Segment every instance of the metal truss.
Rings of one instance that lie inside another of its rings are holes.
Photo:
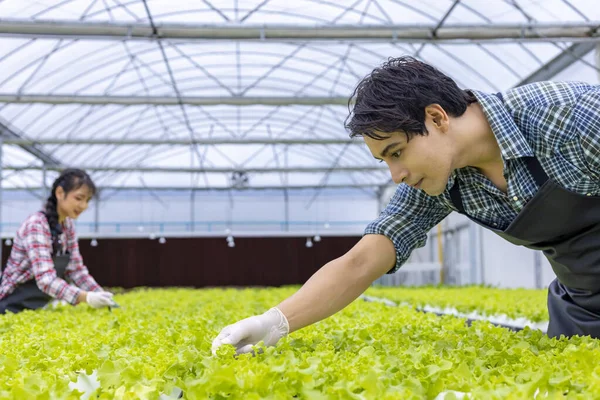
[[[242,167],[238,168],[232,167],[172,167],[116,166],[101,166],[97,165],[91,166],[77,165],[78,168],[88,171],[138,172],[177,173],[232,173],[236,172],[259,173],[276,173],[280,172],[287,173],[301,173],[338,172],[387,172],[388,169],[373,165],[351,166],[295,167]],[[50,166],[46,167],[34,165],[20,166],[6,165],[2,167],[5,170],[17,171],[48,170],[58,171],[67,167]]]
[[[13,37],[38,38],[120,40],[179,40],[192,41],[215,40],[298,41],[384,41],[412,43],[456,41],[477,42],[504,40],[519,41],[543,41],[598,40],[594,38],[598,23],[593,21],[551,23],[446,25],[442,26],[438,24],[422,25],[399,24],[395,25],[334,25],[324,26],[290,25],[257,25],[245,24],[241,25],[221,24],[204,25],[184,24],[157,24],[153,27],[143,23],[106,23],[59,20],[51,21],[37,21],[17,19],[5,19],[0,21],[0,35]]]

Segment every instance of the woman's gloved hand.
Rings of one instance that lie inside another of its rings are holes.
[[[86,301],[91,307],[97,308],[109,306],[114,303],[113,298],[113,294],[109,292],[103,291],[98,292],[88,292],[86,297]]]
[[[283,337],[289,333],[289,325],[286,317],[276,306],[261,315],[250,317],[237,322],[224,328],[213,341],[212,346],[212,353],[216,355],[216,351],[221,345],[228,344],[235,346],[237,354],[252,352],[252,346],[262,341],[267,346],[273,346]]]

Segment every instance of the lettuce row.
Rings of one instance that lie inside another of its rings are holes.
[[[564,398],[583,399],[600,397],[600,348],[598,340],[586,338],[550,339],[538,331],[527,329],[517,333],[480,321],[468,327],[462,318],[440,317],[406,308],[357,301],[338,314],[285,337],[276,347],[264,348],[256,355],[235,356],[233,346],[223,346],[215,357],[210,352],[211,341],[222,327],[247,316],[260,313],[287,297],[298,288],[221,290],[198,290],[175,289],[141,290],[116,296],[122,308],[111,311],[92,309],[86,306],[62,306],[56,309],[0,316],[0,398],[55,399],[78,399],[81,393],[69,389],[69,383],[77,380],[78,371],[96,372],[101,385],[89,398],[110,399],[157,399],[160,395],[181,387],[187,399],[409,399],[436,398],[442,393],[463,392],[476,399]]]
[[[455,308],[460,312],[467,313],[475,311],[481,314],[490,316],[503,314],[511,318],[515,319],[524,317],[534,322],[548,321],[547,302],[547,290],[537,289],[503,289],[477,286],[447,287],[393,287],[373,286],[364,293],[376,297],[385,298],[398,303],[408,303],[415,307],[423,307],[427,305],[443,308]]]

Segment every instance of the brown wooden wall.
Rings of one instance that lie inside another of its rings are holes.
[[[97,247],[90,247],[90,240],[81,239],[79,243],[84,262],[100,285],[127,288],[139,286],[157,287],[164,286],[190,286],[195,287],[218,286],[274,286],[304,283],[316,270],[329,261],[342,255],[358,242],[361,237],[355,237],[324,237],[311,248],[305,247],[306,237],[251,238],[241,237],[235,238],[235,248],[228,248],[225,238],[169,238],[166,243],[160,244],[158,240],[140,239],[99,239]],[[3,244],[3,267],[11,249]]]

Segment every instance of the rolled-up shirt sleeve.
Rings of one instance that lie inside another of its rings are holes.
[[[388,237],[394,245],[396,253],[396,265],[387,273],[394,273],[405,263],[414,249],[425,246],[427,234],[433,227],[444,219],[452,210],[436,198],[428,195],[424,192],[401,183],[387,206],[377,219],[372,222],[366,227],[364,234],[379,234]]]
[[[35,278],[37,286],[41,291],[50,296],[57,299],[66,301],[71,304],[76,304],[80,290],[76,287],[70,285],[64,280],[57,276],[52,257],[50,234],[49,230],[41,224],[32,223],[28,226],[24,240],[28,256],[31,263],[32,272]]]
[[[78,240],[72,221],[69,221],[66,228],[67,243],[67,247],[71,255],[70,263],[65,274],[66,278],[79,288],[88,291],[101,291],[102,287],[98,284],[89,272],[87,268],[83,263],[83,259],[79,251]]]
[[[589,173],[593,176],[593,178],[600,182],[600,118],[598,118],[598,110],[600,110],[600,87],[596,87],[586,92],[579,97],[573,111],[580,144],[585,164]]]

